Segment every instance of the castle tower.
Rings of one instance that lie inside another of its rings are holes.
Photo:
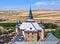
[[[26,41],[31,42],[38,41],[39,40],[43,40],[44,38],[44,33],[43,28],[39,26],[39,24],[34,21],[31,9],[30,8],[29,15],[26,21],[21,24],[20,29],[23,33],[24,32],[23,34]]]

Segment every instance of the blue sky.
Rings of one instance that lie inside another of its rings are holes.
[[[28,10],[30,7],[30,5],[32,9],[60,9],[60,0],[0,0],[0,10]]]

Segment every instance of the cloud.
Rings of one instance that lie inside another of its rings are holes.
[[[47,3],[45,2],[38,2],[34,3],[34,5],[47,5]]]
[[[55,2],[51,2],[50,5],[56,5]]]
[[[37,2],[33,4],[35,5],[39,5],[37,6],[42,5],[48,5],[53,6],[51,5],[59,6],[60,4],[60,3],[54,2],[49,2],[51,3],[45,2]]]
[[[60,6],[60,3],[55,2],[52,2],[48,4],[51,5]]]

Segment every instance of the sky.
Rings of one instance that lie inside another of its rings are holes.
[[[60,0],[0,0],[0,10],[27,10],[31,7],[33,9],[56,9],[60,10]]]

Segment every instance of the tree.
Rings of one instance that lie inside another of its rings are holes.
[[[2,31],[0,29],[0,35],[2,35]]]
[[[44,24],[46,29],[55,29],[59,27],[55,24],[50,23],[46,23]]]

